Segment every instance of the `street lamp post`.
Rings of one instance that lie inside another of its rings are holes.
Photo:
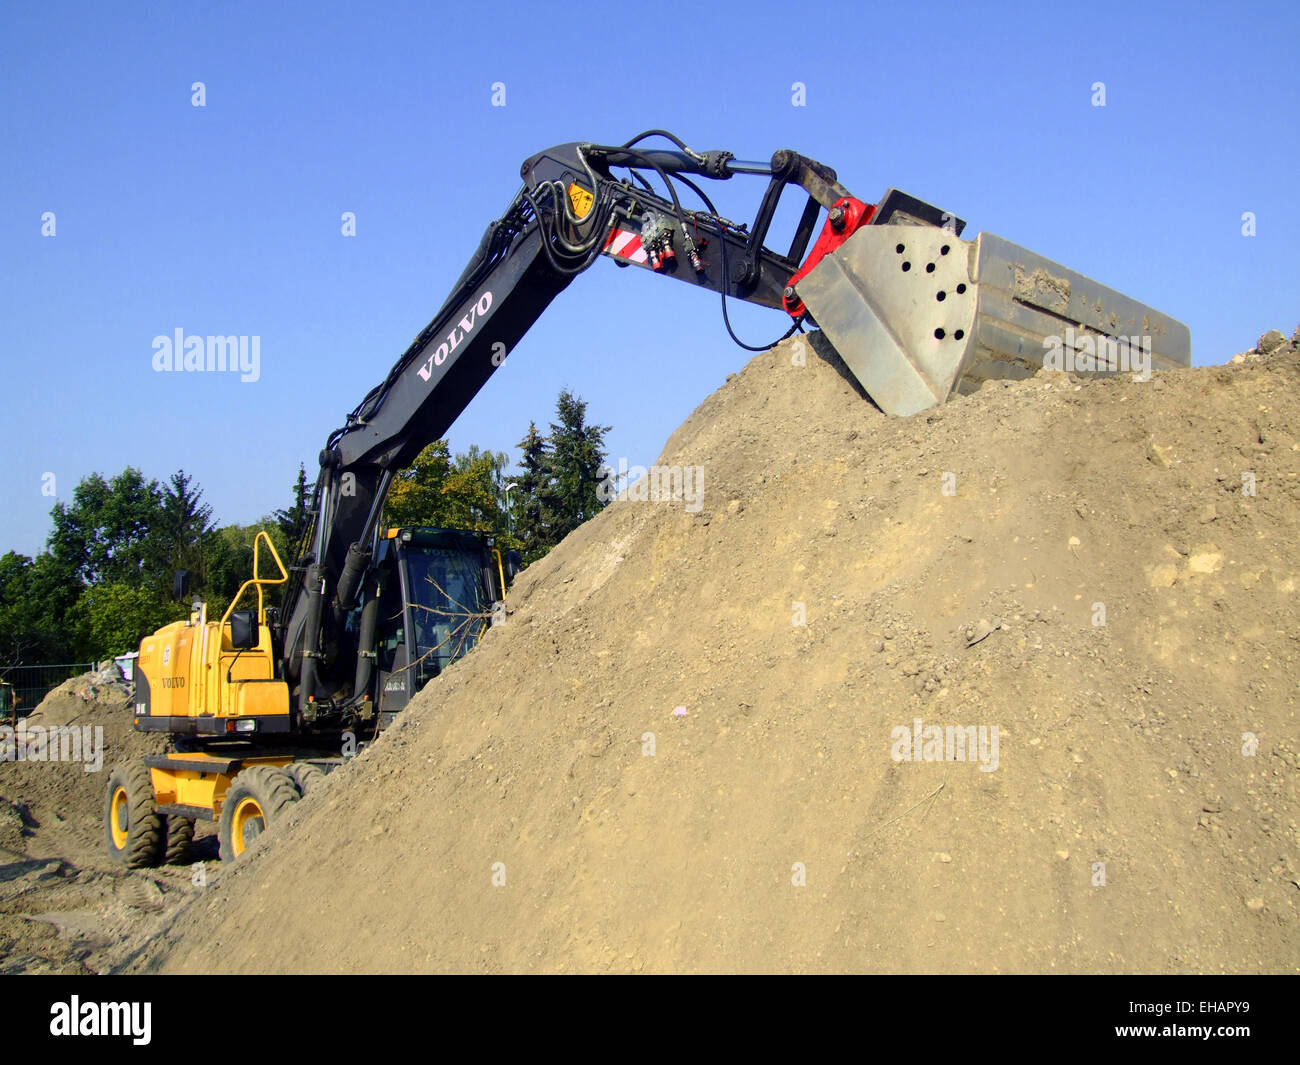
[[[513,538],[513,531],[512,510],[510,498],[510,494],[511,490],[518,487],[518,482],[513,482],[506,485],[504,489],[508,530],[508,534]]]

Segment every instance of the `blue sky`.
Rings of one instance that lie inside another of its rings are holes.
[[[1294,75],[1297,5],[1088,4],[1087,9],[967,3],[830,9],[767,2],[639,5],[622,13],[604,5],[173,2],[150,4],[7,4],[0,16],[0,311],[5,327],[0,549],[35,553],[49,531],[45,473],[66,502],[80,477],[134,465],[160,480],[179,467],[197,477],[220,522],[250,522],[285,503],[300,461],[313,470],[324,437],[384,373],[445,298],[485,227],[512,199],[524,157],[568,140],[620,142],[648,127],[670,128],[698,149],[723,148],[749,159],[789,146],[835,167],[847,188],[870,202],[892,184],[1002,235],[1188,322],[1196,364],[1222,362],[1272,326],[1290,331],[1300,320],[1300,229],[1294,161],[1300,95]],[[648,465],[683,418],[749,356],[726,338],[714,296],[602,260],[561,295],[451,430],[452,448],[514,449],[531,419],[546,425],[561,387],[578,391],[610,433],[610,456]],[[154,373],[152,338],[174,332],[261,337],[261,379]],[[737,331],[753,344],[785,331],[782,315],[743,306],[732,311]],[[751,219],[764,185],[735,179],[717,197],[724,214]],[[356,212],[357,236],[340,235],[342,212]],[[205,82],[206,107],[191,106],[193,82]],[[506,107],[492,107],[492,83],[506,84]],[[41,236],[43,212],[55,212],[56,236]],[[1091,106],[1095,81],[1106,83],[1106,107]],[[806,107],[792,106],[793,82],[806,84]],[[1245,211],[1256,214],[1256,236],[1241,235]]]

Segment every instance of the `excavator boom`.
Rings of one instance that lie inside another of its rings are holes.
[[[446,431],[556,296],[600,257],[718,292],[725,317],[728,298],[784,311],[791,332],[810,323],[820,327],[873,400],[889,414],[910,415],[993,378],[1028,375],[1081,338],[1108,352],[1159,366],[1188,365],[1191,353],[1185,325],[988,233],[963,241],[963,220],[892,188],[875,205],[854,198],[831,168],[790,150],[777,151],[767,163],[741,161],[723,151],[697,152],[672,135],[653,130],[618,147],[572,142],[533,155],[521,167],[523,185],[501,218],[489,225],[448,300],[384,378],[329,438],[321,455],[313,524],[302,544],[286,604],[290,613],[281,627],[282,669],[304,723],[345,715],[366,694],[372,678],[366,657],[343,662],[331,637],[359,603],[371,565],[384,500],[393,476]],[[722,181],[738,176],[768,179],[754,220],[742,225],[721,216],[697,180]],[[781,195],[792,189],[806,196],[791,244],[784,250],[766,246]],[[672,148],[642,147],[651,135],[668,139]]]

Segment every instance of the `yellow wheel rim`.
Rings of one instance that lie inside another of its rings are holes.
[[[232,845],[236,856],[241,855],[249,844],[265,830],[265,817],[260,805],[251,797],[245,797],[237,805],[232,818]]]
[[[119,786],[114,792],[111,799],[109,816],[112,841],[115,849],[120,851],[126,847],[129,833],[129,805],[127,793],[124,787]]]

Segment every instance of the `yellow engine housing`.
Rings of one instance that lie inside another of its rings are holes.
[[[266,532],[259,532],[255,545],[254,577],[243,585],[220,621],[207,621],[206,604],[193,611],[189,620],[167,625],[142,641],[135,669],[135,728],[144,731],[161,731],[202,736],[253,736],[290,731],[290,705],[288,684],[276,678],[270,629],[266,626],[262,587],[287,581],[287,574]],[[233,644],[231,616],[237,604],[250,587],[257,590],[258,639],[256,645],[239,650]],[[260,551],[264,542],[279,570],[280,578],[262,578],[259,573]]]

